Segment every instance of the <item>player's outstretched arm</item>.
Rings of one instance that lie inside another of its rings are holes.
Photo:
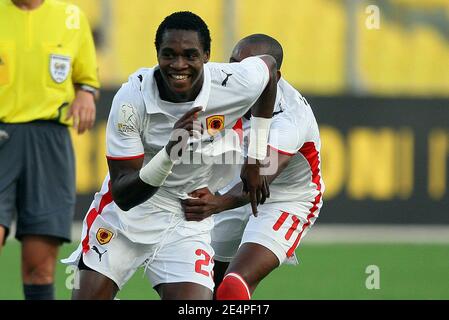
[[[111,181],[112,195],[115,202],[122,210],[126,211],[144,202],[154,195],[158,189],[163,184],[170,173],[175,161],[180,158],[187,145],[188,138],[193,135],[194,131],[202,132],[202,129],[196,121],[198,114],[202,109],[202,107],[196,107],[187,112],[175,123],[172,136],[166,147],[161,149],[143,168],[143,158],[128,160],[114,160],[108,159],[108,163]]]

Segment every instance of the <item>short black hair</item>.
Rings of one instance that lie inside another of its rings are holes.
[[[158,53],[160,48],[164,32],[168,30],[184,30],[195,31],[199,34],[199,39],[202,45],[205,52],[210,52],[211,39],[209,30],[207,24],[197,15],[189,11],[182,11],[173,13],[165,18],[161,23],[158,28],[156,33],[155,46]]]
[[[265,34],[253,34],[244,38],[239,41],[239,45],[243,43],[256,44],[261,44],[267,47],[266,52],[262,52],[259,54],[268,54],[274,57],[276,61],[278,70],[280,69],[283,61],[283,49],[280,43],[275,39]]]

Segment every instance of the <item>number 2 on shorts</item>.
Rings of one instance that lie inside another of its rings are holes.
[[[195,262],[195,272],[199,273],[208,277],[210,275],[208,271],[202,270],[202,266],[208,266],[211,261],[211,256],[205,251],[201,249],[197,249],[194,253],[198,256],[204,256],[204,259],[200,259]]]

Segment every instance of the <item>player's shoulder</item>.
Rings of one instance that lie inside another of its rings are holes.
[[[115,97],[121,100],[125,100],[135,106],[135,107],[144,106],[143,96],[142,92],[143,88],[143,84],[146,78],[152,74],[152,68],[140,68],[129,76],[127,81],[122,84]]]
[[[278,82],[278,91],[280,91],[283,98],[288,106],[295,106],[296,108],[305,109],[311,109],[311,107],[309,103],[306,98],[302,95],[300,91],[293,86],[287,81],[283,78],[281,78]]]
[[[127,81],[123,83],[121,87],[128,92],[137,94],[141,92],[143,88],[145,80],[148,76],[152,76],[152,68],[148,68],[144,67],[140,68],[136,71],[130,74]]]
[[[264,79],[269,77],[266,66],[264,66],[264,62],[259,58],[255,57],[250,57],[238,63],[224,63],[210,62],[206,65],[210,72],[212,87],[214,89],[238,95],[252,97],[256,91],[259,95],[259,91],[263,88]]]
[[[278,92],[281,96],[279,104],[280,104],[280,108],[283,112],[278,115],[281,118],[291,119],[288,121],[299,122],[297,123],[305,122],[314,121],[315,118],[311,106],[307,100],[299,91],[283,78],[278,81]]]

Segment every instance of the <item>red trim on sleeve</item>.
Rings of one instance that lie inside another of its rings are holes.
[[[113,200],[111,190],[111,182],[109,181],[108,187],[108,191],[102,196],[98,209],[94,207],[88,213],[86,218],[87,230],[85,238],[82,241],[82,248],[84,253],[85,253],[90,249],[89,242],[89,233],[92,225],[95,220],[102,212],[105,206],[109,205]]]
[[[144,157],[144,154],[142,154],[140,155],[124,157],[119,157],[107,156],[105,157],[109,160],[116,160],[120,161],[127,160],[132,160],[142,158]]]
[[[302,227],[302,229],[291,248],[287,252],[287,257],[291,257],[293,254],[301,239],[304,230],[309,226],[311,222],[310,220],[315,217],[315,213],[318,208],[318,205],[321,201],[322,194],[321,191],[321,178],[320,174],[319,165],[320,161],[318,156],[319,154],[315,147],[315,144],[312,142],[306,142],[303,147],[298,151],[303,155],[307,161],[310,167],[312,175],[312,182],[316,184],[316,188],[319,192],[312,203],[312,206],[307,217],[307,221]]]
[[[280,150],[270,145],[269,146],[269,147],[280,154],[291,156],[292,156],[296,155],[294,153],[290,153],[285,151]]]

